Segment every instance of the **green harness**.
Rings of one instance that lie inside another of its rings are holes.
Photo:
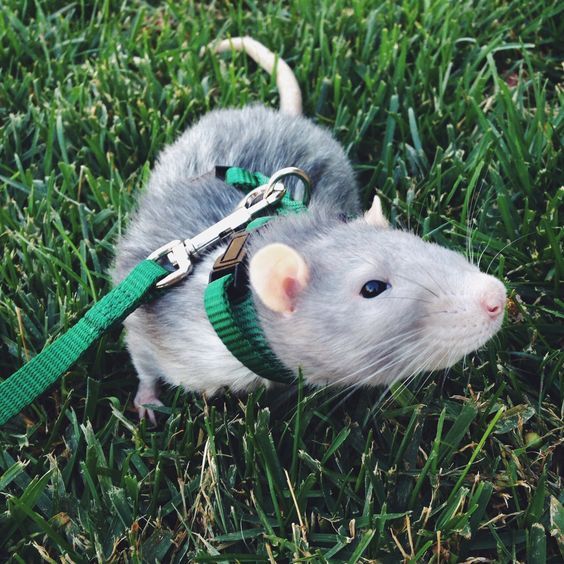
[[[229,351],[243,364],[256,374],[268,380],[284,383],[291,383],[296,375],[281,363],[270,348],[258,320],[251,293],[247,283],[244,247],[248,233],[264,225],[270,220],[271,216],[256,218],[246,227],[246,233],[234,236],[223,255],[216,261],[204,297],[205,309],[212,326]],[[268,182],[268,178],[258,173],[253,174],[239,168],[229,168],[224,181],[246,191],[251,190]],[[287,191],[276,209],[277,216],[303,212],[308,209],[303,201],[293,200]]]
[[[156,258],[140,262],[123,281],[98,302],[70,329],[12,375],[0,383],[0,425],[6,422],[33,401],[64,373],[110,328],[123,320],[141,304],[158,296],[157,287],[171,277],[171,273],[156,261],[172,249],[168,247],[163,251],[159,250],[151,256]],[[289,383],[295,378],[294,374],[281,364],[269,347],[257,318],[252,297],[247,284],[244,246],[246,234],[268,222],[272,216],[255,218],[247,224],[245,232],[235,232],[225,252],[215,264],[204,296],[206,312],[211,323],[220,338],[231,353],[253,372],[264,378],[275,381]],[[270,179],[259,173],[252,173],[243,169],[218,167],[219,173],[226,182],[253,194],[253,190],[268,183]],[[303,201],[292,199],[286,191],[273,210],[278,216],[306,211],[307,195]]]

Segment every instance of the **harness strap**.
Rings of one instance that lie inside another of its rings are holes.
[[[268,177],[259,172],[252,172],[242,168],[236,167],[229,167],[228,169],[223,168],[224,174],[224,179],[226,183],[234,186],[244,191],[248,191],[252,189],[265,184],[269,181]],[[215,167],[218,169],[222,167]]]
[[[229,297],[229,290],[233,280],[233,275],[229,274],[210,283],[206,289],[204,299],[206,311],[211,324],[226,347],[238,360],[256,374],[269,380],[284,383],[291,383],[295,378],[294,374],[281,364],[270,348],[258,322],[252,298],[248,291],[241,301],[231,301]]]
[[[251,293],[248,288],[234,298],[233,291],[235,279],[234,274],[230,273],[211,281],[206,288],[204,296],[204,304],[208,318],[215,331],[226,347],[239,361],[257,375],[268,380],[289,384],[295,380],[295,374],[280,362],[270,347],[259,322]],[[239,187],[247,191],[267,183],[269,179],[263,175],[232,167],[223,171],[226,183],[232,181]],[[303,201],[293,200],[287,191],[275,211],[276,215],[287,215],[304,212],[307,208]],[[255,219],[249,223],[246,229],[247,232],[260,228],[271,220],[273,216],[263,216]],[[244,253],[242,253],[240,262],[244,261]]]
[[[95,304],[77,323],[11,376],[0,383],[0,426],[34,400],[51,385],[79,359],[93,343],[97,341],[110,327],[124,319],[143,302],[155,296],[154,288],[157,281],[169,272],[154,261],[144,260],[136,266],[126,278],[108,294]]]

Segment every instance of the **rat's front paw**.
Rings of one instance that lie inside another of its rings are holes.
[[[163,406],[164,404],[157,398],[157,390],[153,387],[149,387],[140,385],[134,400],[134,405],[138,413],[140,420],[148,418],[152,425],[156,427],[156,418],[153,410],[144,406],[149,405]]]

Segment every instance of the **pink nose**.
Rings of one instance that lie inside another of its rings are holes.
[[[480,303],[483,309],[489,316],[492,320],[497,318],[503,313],[505,304],[505,298],[499,295],[493,294],[487,294],[482,297]]]

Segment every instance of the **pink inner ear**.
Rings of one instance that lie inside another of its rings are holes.
[[[302,288],[301,284],[296,278],[290,277],[285,277],[282,283],[282,287],[284,292],[290,303],[292,311],[293,309],[293,303],[296,297],[300,292]]]

